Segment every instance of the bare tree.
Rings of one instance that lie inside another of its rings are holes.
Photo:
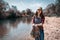
[[[3,15],[4,16],[5,11],[9,8],[9,4],[3,0],[0,0],[0,17],[1,19]]]
[[[60,16],[60,0],[56,0],[56,9],[55,9],[58,16]]]

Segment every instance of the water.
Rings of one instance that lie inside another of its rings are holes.
[[[24,17],[23,18],[19,18],[15,19],[14,17],[14,19],[6,20],[0,20],[0,40],[32,40],[33,39],[30,35],[30,33],[32,29],[31,17],[26,17],[28,18]]]

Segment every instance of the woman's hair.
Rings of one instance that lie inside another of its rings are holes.
[[[36,14],[35,12],[35,16],[38,16],[38,12],[37,11],[41,10],[39,11],[41,11],[40,16],[42,18],[44,18],[43,12],[41,7],[40,9],[37,9]]]

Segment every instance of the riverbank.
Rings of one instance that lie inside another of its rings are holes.
[[[45,38],[45,40],[60,40],[60,17],[46,17],[45,23],[44,26]]]

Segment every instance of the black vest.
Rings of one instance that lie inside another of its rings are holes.
[[[37,24],[42,23],[41,17],[34,17],[33,22],[33,23]]]

